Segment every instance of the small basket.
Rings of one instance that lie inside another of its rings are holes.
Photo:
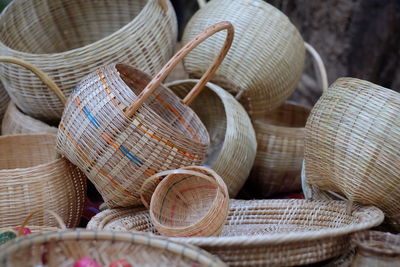
[[[180,50],[152,80],[150,76],[130,66],[123,64],[105,66],[85,78],[68,100],[58,131],[58,151],[81,169],[94,184],[109,207],[140,205],[139,189],[147,178],[161,171],[194,165],[202,165],[209,143],[209,136],[206,129],[198,117],[188,106],[208,81],[228,51],[233,39],[233,26],[228,22],[221,22],[210,27]],[[182,102],[174,93],[165,87],[161,83],[179,61],[195,47],[210,36],[222,30],[227,30],[226,43],[208,71]]]
[[[169,238],[185,244],[192,244],[200,247],[219,257],[229,265],[240,266],[291,266],[315,263],[338,256],[347,250],[351,234],[360,231],[368,229],[378,225],[383,221],[384,215],[379,209],[372,206],[368,207],[356,206],[351,214],[347,214],[348,203],[341,201],[319,201],[293,200],[231,200],[228,217],[220,237]],[[109,209],[98,214],[87,224],[89,229],[117,231],[140,231],[158,233],[152,222],[148,211],[128,208],[122,209]]]
[[[83,78],[100,66],[118,62],[124,62],[132,65],[152,75],[157,73],[173,54],[176,42],[177,30],[177,21],[175,13],[169,0],[116,0],[112,1],[104,0],[92,1],[68,0],[14,0],[0,15],[0,48],[2,56],[11,56],[30,62],[49,75],[61,88],[64,95],[69,96],[72,88],[78,84]],[[0,64],[0,75],[5,87],[13,101],[25,114],[47,122],[54,122],[60,120],[64,107],[63,103],[31,73],[16,66]]]
[[[328,88],[316,104],[311,113],[306,126],[305,151],[305,171],[308,183],[325,191],[332,191],[343,195],[351,201],[369,205],[375,205],[383,210],[395,228],[400,229],[400,171],[397,160],[400,147],[400,122],[397,117],[400,112],[400,94],[369,82],[353,78],[340,78]]]
[[[0,125],[1,125],[3,117],[6,111],[8,103],[10,100],[7,92],[4,87],[2,83],[0,81]]]
[[[213,169],[196,166],[182,168],[178,170],[165,171],[154,176],[147,180],[150,181],[161,176],[166,176],[158,185],[152,195],[149,211],[152,221],[159,233],[166,236],[179,237],[208,236],[219,236],[228,214],[229,206],[229,199],[227,187],[222,179]],[[146,181],[142,186],[146,188]]]
[[[0,159],[0,186],[1,190],[0,199],[0,223],[1,227],[14,227],[19,226],[22,220],[34,210],[41,209],[50,209],[57,213],[62,219],[68,227],[74,227],[78,225],[83,209],[85,199],[86,187],[86,178],[82,172],[64,158],[59,158],[55,150],[56,135],[49,135],[40,134],[36,135],[26,135],[0,136],[0,151],[2,151]],[[57,222],[52,218],[44,216],[37,216],[31,220],[31,224],[37,226],[58,226]]]
[[[47,124],[41,121],[26,115],[18,109],[12,101],[10,101],[4,115],[1,127],[1,133],[4,135],[27,134],[34,133],[45,133],[52,134],[56,135],[58,129]]]
[[[152,235],[137,232],[133,233],[127,233],[101,232],[82,230],[66,231],[55,233],[42,233],[17,239],[0,252],[0,261],[4,267],[13,266],[48,266],[52,267],[89,266],[108,266],[110,267],[119,266],[204,266],[221,267],[226,266],[222,261],[203,250],[193,246],[179,243]],[[78,262],[82,262],[89,258],[91,263],[95,262],[98,265],[78,265]]]
[[[251,117],[256,116],[261,116],[278,107],[292,94],[298,84],[304,66],[305,50],[304,41],[296,28],[284,14],[276,8],[262,0],[243,0],[239,1],[227,0],[213,0],[205,5],[199,3],[202,8],[193,16],[186,26],[182,39],[182,43],[186,43],[199,33],[201,29],[218,21],[225,20],[230,21],[235,28],[235,38],[231,50],[211,81],[232,93],[243,105]],[[218,52],[217,48],[223,43],[222,36],[217,35],[200,46],[184,60],[184,66],[190,77],[196,78],[206,71],[207,67]]]
[[[255,133],[249,117],[243,107],[230,94],[220,87],[209,82],[204,89],[190,106],[196,113],[204,124],[208,131],[210,136],[210,146],[207,153],[205,161],[205,165],[209,166],[221,176],[228,188],[230,197],[235,197],[246,181],[253,165],[256,153],[257,145]],[[179,96],[183,98],[199,80],[181,80],[165,85]]]

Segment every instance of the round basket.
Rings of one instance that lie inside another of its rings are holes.
[[[86,178],[82,172],[64,158],[59,158],[55,149],[56,135],[51,135],[38,134],[36,135],[26,135],[0,136],[0,151],[2,151],[0,158],[0,186],[1,190],[0,199],[0,225],[3,227],[15,227],[20,225],[21,221],[34,210],[41,209],[50,209],[57,213],[62,219],[68,227],[74,227],[78,225],[83,209],[85,199],[86,183]],[[56,219],[43,216],[36,216],[31,220],[31,224],[37,226],[58,226]]]
[[[105,66],[85,78],[69,98],[58,130],[58,150],[82,170],[93,183],[109,207],[140,205],[139,191],[144,180],[161,171],[202,164],[209,144],[209,136],[206,129],[198,117],[188,106],[208,81],[228,51],[233,39],[233,26],[228,22],[221,22],[210,27],[179,51],[152,80],[146,73],[125,64],[120,64]],[[226,41],[219,55],[204,76],[183,101],[161,83],[179,61],[195,47],[213,34],[227,29]]]
[[[249,117],[241,105],[228,93],[220,87],[212,83],[208,83],[205,90],[202,91],[196,99],[190,106],[199,117],[204,124],[210,136],[210,146],[207,152],[205,161],[205,165],[209,166],[221,176],[228,188],[230,197],[235,197],[247,179],[255,158],[257,146],[255,133]],[[180,80],[165,85],[182,98],[194,87],[198,80]]]
[[[400,229],[400,186],[400,170],[397,163],[398,153],[400,149],[400,122],[397,117],[400,112],[400,94],[369,82],[352,78],[340,78],[328,88],[316,104],[311,113],[306,126],[305,149],[305,169],[308,184],[316,186],[325,191],[332,191],[343,195],[351,201],[369,205],[374,205],[382,209],[395,226]]]
[[[157,73],[173,54],[176,42],[177,30],[176,16],[172,6],[168,0],[122,0],[106,1],[55,0],[49,1],[15,0],[3,11],[0,17],[0,48],[3,56],[12,56],[28,61],[49,75],[61,88],[65,96],[69,96],[72,88],[78,84],[84,77],[100,66],[117,62],[124,62],[132,65],[152,75]],[[63,103],[39,80],[29,72],[17,66],[5,64],[0,64],[0,75],[7,91],[15,104],[26,114],[45,121],[56,121],[60,119],[64,108]]]
[[[1,125],[3,117],[6,111],[8,103],[10,100],[7,92],[4,87],[2,83],[0,81],[0,125]]]
[[[346,213],[347,203],[340,201],[319,201],[293,200],[254,200],[250,201],[238,200],[231,201],[230,208],[227,221],[220,237],[170,238],[172,240],[187,244],[192,244],[200,247],[219,257],[229,265],[242,266],[290,266],[315,263],[340,255],[347,249],[351,233],[371,228],[382,223],[384,215],[380,210],[374,207],[365,207],[357,206],[350,215]],[[101,212],[91,219],[87,227],[91,229],[118,231],[130,231],[134,230],[157,233],[155,228],[151,221],[148,211],[144,210],[124,208],[125,209],[112,209]]]
[[[108,266],[112,267],[121,266],[216,266],[227,266],[222,261],[203,250],[186,244],[182,244],[152,235],[141,233],[127,233],[101,232],[82,230],[68,231],[54,233],[45,233],[28,236],[16,240],[0,252],[0,260],[3,266],[24,266],[28,264],[30,266],[44,265],[65,267],[70,266]],[[78,265],[78,262],[92,262],[92,265]],[[93,264],[94,261],[97,265]]]
[[[229,53],[211,81],[232,93],[244,106],[250,116],[257,115],[262,115],[278,107],[292,94],[296,87],[303,71],[305,52],[304,41],[296,28],[284,14],[276,8],[261,0],[243,0],[239,1],[227,0],[212,0],[204,6],[191,18],[184,31],[181,43],[186,43],[207,26],[222,20],[230,21],[235,28],[236,37]],[[206,70],[213,58],[218,52],[217,48],[223,43],[222,35],[217,35],[200,46],[184,60],[185,69],[191,77],[197,78]]]
[[[26,115],[18,109],[11,100],[8,105],[7,109],[4,115],[1,127],[1,133],[4,135],[22,134],[37,133],[45,133],[52,134],[56,135],[58,129],[47,124],[30,116]]]
[[[388,233],[381,232],[375,231],[366,231],[359,233],[355,234],[352,238],[352,242],[357,245],[357,252],[354,260],[351,266],[358,267],[364,266],[395,267],[400,267],[400,236]]]

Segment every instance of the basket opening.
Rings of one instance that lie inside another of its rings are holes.
[[[0,170],[22,168],[27,168],[50,162],[57,158],[57,153],[55,148],[56,140],[56,135],[17,135],[15,136],[6,136],[0,137]]]
[[[85,46],[101,39],[113,33],[127,24],[135,18],[142,10],[149,0],[115,0],[111,1],[103,0],[92,1],[72,0],[67,1],[59,0],[45,0],[31,1],[15,0],[3,13],[0,19],[0,37],[3,44],[14,50],[31,53],[41,54],[54,53],[58,53]]]
[[[263,121],[271,125],[282,127],[286,127],[301,128],[305,127],[308,117],[310,113],[310,108],[298,105],[290,102],[286,102],[263,118]]]

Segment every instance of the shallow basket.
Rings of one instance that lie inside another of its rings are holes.
[[[328,88],[316,104],[311,113],[306,126],[305,151],[305,171],[308,183],[325,191],[332,191],[343,195],[351,201],[369,205],[374,205],[382,209],[395,227],[399,229],[400,217],[400,170],[398,166],[398,152],[400,148],[400,122],[397,117],[400,112],[400,94],[369,82],[353,78],[340,78]]]
[[[10,100],[7,92],[4,87],[2,83],[0,81],[0,125],[1,125],[3,117],[6,111],[8,103]]]
[[[201,29],[218,21],[225,20],[230,21],[235,28],[235,38],[231,50],[211,81],[227,90],[237,97],[251,116],[264,114],[274,109],[280,105],[292,94],[296,87],[303,71],[305,54],[304,41],[296,28],[284,14],[276,8],[261,0],[212,0],[195,13],[185,28],[181,43],[186,43],[199,33]],[[204,72],[216,54],[223,40],[221,36],[215,36],[203,44],[184,60],[185,69],[191,77],[197,78]]]
[[[27,115],[20,111],[11,100],[8,105],[5,113],[3,119],[1,127],[1,133],[4,135],[22,134],[37,133],[45,133],[52,134],[56,135],[58,129],[43,122]]]
[[[68,0],[41,0],[37,1],[29,0],[15,0],[3,11],[0,17],[0,48],[2,55],[15,57],[28,61],[49,75],[61,88],[65,96],[69,96],[72,89],[87,75],[100,66],[117,62],[124,62],[132,65],[152,75],[157,73],[173,54],[177,36],[177,22],[175,13],[169,0],[116,0],[110,1],[104,0],[94,1]],[[42,120],[55,121],[60,119],[64,106],[54,93],[44,86],[40,80],[29,72],[14,65],[6,64],[0,64],[0,76],[13,102],[26,114]]]
[[[171,238],[171,240],[198,246],[219,257],[229,265],[246,266],[262,265],[267,266],[292,266],[319,262],[342,254],[347,248],[351,233],[371,228],[383,222],[383,213],[375,207],[365,207],[357,206],[350,215],[346,213],[347,203],[340,201],[275,200],[254,200],[250,201],[234,200],[230,204],[230,209],[227,221],[220,237]],[[110,209],[97,214],[88,224],[88,229],[119,231],[130,231],[134,230],[157,233],[151,221],[148,211],[138,208],[126,208],[122,209]]]
[[[152,235],[137,232],[135,233],[119,233],[99,231],[76,230],[56,233],[46,233],[29,236],[16,240],[6,248],[0,252],[0,261],[4,267],[9,266],[35,266],[47,264],[52,267],[58,266],[63,267],[70,266],[74,266],[74,263],[84,258],[89,258],[93,260],[101,266],[127,266],[122,264],[123,262],[131,264],[130,266],[226,266],[222,261],[203,250],[186,244],[182,244]],[[47,262],[42,261],[47,258]],[[78,265],[81,266],[90,266],[88,265]],[[118,261],[121,265],[117,265]]]
[[[0,159],[0,223],[1,227],[15,227],[20,225],[24,218],[34,210],[41,209],[50,209],[57,213],[62,219],[68,227],[74,227],[78,225],[83,209],[85,199],[86,187],[86,178],[82,172],[67,160],[58,156],[55,149],[56,135],[36,135],[26,135],[0,136],[0,151],[2,151]],[[45,216],[36,216],[31,220],[31,224],[37,226],[58,226],[57,222],[52,218]]]
[[[256,153],[257,145],[255,133],[249,117],[243,107],[230,94],[220,87],[212,83],[208,83],[196,99],[190,106],[196,113],[204,124],[210,136],[210,146],[207,153],[205,161],[205,165],[209,166],[221,176],[228,188],[230,197],[235,197],[247,179],[249,175],[250,170],[253,165]],[[180,80],[165,85],[182,98],[189,92],[199,80]]]

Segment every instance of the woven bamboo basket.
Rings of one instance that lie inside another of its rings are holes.
[[[369,205],[374,205],[382,209],[394,225],[399,229],[400,223],[400,170],[397,163],[398,153],[400,149],[400,122],[397,115],[400,111],[400,94],[369,82],[352,78],[341,78],[334,82],[318,101],[311,113],[306,126],[305,151],[305,170],[307,182],[325,191],[332,191],[344,196],[351,201]]]
[[[227,266],[221,260],[203,250],[187,244],[182,244],[152,235],[137,232],[133,233],[119,233],[99,231],[77,230],[75,231],[69,231],[37,234],[16,240],[0,252],[0,261],[4,267],[9,266],[48,266],[52,267],[87,266],[95,267],[106,266],[112,267],[123,266],[210,266],[217,267]]]
[[[257,146],[255,133],[250,119],[243,107],[228,93],[220,87],[212,83],[208,83],[205,90],[202,91],[196,99],[190,106],[194,110],[206,127],[210,136],[210,146],[205,159],[205,165],[209,166],[219,174],[227,185],[230,197],[235,197],[247,179],[255,158]],[[180,80],[165,85],[179,96],[183,98],[199,80]]]
[[[86,178],[83,173],[64,158],[59,158],[55,149],[56,135],[40,134],[36,135],[25,135],[3,136],[0,137],[0,178],[0,223],[1,227],[15,227],[20,225],[21,221],[34,210],[41,209],[50,209],[57,213],[62,219],[68,227],[74,227],[79,223],[82,212],[85,199],[86,183]],[[55,219],[44,216],[35,216],[31,221],[31,224],[37,226],[54,226],[58,225]]]
[[[220,237],[170,238],[172,240],[187,244],[192,244],[200,247],[219,257],[229,265],[242,266],[292,266],[319,262],[340,255],[347,249],[351,233],[367,229],[380,224],[383,220],[384,215],[379,209],[372,206],[368,207],[357,206],[350,214],[346,212],[347,203],[342,201],[319,201],[293,200],[254,200],[250,201],[236,200],[231,201],[230,208],[227,221]],[[97,214],[88,224],[88,229],[119,231],[129,231],[136,230],[158,234],[152,222],[148,210],[142,209],[121,208],[123,209],[110,209]]]
[[[188,106],[208,81],[228,51],[233,39],[233,26],[228,22],[221,22],[208,28],[201,34],[182,48],[152,80],[146,73],[125,64],[119,64],[106,66],[86,77],[74,91],[67,104],[58,130],[58,151],[81,169],[93,183],[104,199],[109,207],[140,205],[139,191],[144,180],[158,172],[171,169],[177,169],[184,166],[202,165],[209,143],[209,136],[206,129],[198,117]],[[199,82],[186,97],[183,101],[161,83],[180,60],[200,43],[212,35],[223,30],[228,30],[226,41],[219,55]]]
[[[257,197],[266,198],[279,193],[284,193],[297,191],[301,190],[301,181],[300,177],[302,164],[304,153],[304,145],[305,125],[310,112],[311,108],[291,102],[285,102],[285,103],[265,116],[254,118],[253,123],[256,134],[258,147],[256,157],[247,186]],[[310,45],[306,43],[306,50],[311,54],[318,79],[321,83],[321,88],[326,91],[328,84],[327,76],[325,67],[321,58],[317,51]]]
[[[141,186],[146,188],[146,182],[165,176],[155,189],[152,195],[149,210],[152,222],[159,233],[166,236],[177,237],[210,236],[219,236],[228,214],[229,204],[229,197],[227,188],[223,180],[216,172],[211,169],[198,166],[182,167],[177,170],[173,170],[162,172],[151,177]]]
[[[8,103],[10,100],[7,92],[4,88],[3,84],[0,81],[0,125],[1,125],[3,117],[6,111]]]
[[[177,30],[176,16],[172,6],[168,0],[116,0],[112,1],[102,0],[97,1],[61,0],[41,0],[37,1],[27,0],[15,0],[3,11],[0,17],[0,48],[2,55],[15,57],[28,61],[49,75],[60,87],[65,96],[69,96],[72,88],[76,86],[83,78],[100,66],[117,62],[124,62],[132,65],[152,75],[157,73],[173,54],[176,42]],[[29,72],[16,66],[0,64],[0,76],[13,102],[26,114],[45,121],[55,121],[60,120],[64,106],[54,94]]]
[[[393,234],[375,231],[366,231],[359,233],[355,234],[352,238],[353,243],[357,244],[357,252],[354,260],[351,266],[354,267],[368,266],[391,267],[400,267],[400,235],[395,235]]]
[[[5,112],[2,123],[1,128],[1,133],[4,135],[22,134],[37,133],[45,133],[52,134],[56,135],[58,129],[32,117],[26,115],[18,109],[12,101],[10,101]]]
[[[296,28],[290,21],[287,16],[271,5],[261,0],[243,0],[239,1],[229,0],[212,0],[201,8],[191,19],[185,28],[181,43],[186,43],[194,37],[201,29],[218,21],[225,20],[230,21],[235,28],[236,37],[229,53],[211,81],[232,93],[244,106],[251,117],[255,115],[262,115],[278,107],[292,94],[296,87],[303,71],[305,52],[304,41]],[[221,35],[217,35],[200,46],[184,60],[184,66],[189,75],[194,78],[200,77],[217,53],[223,39]]]

